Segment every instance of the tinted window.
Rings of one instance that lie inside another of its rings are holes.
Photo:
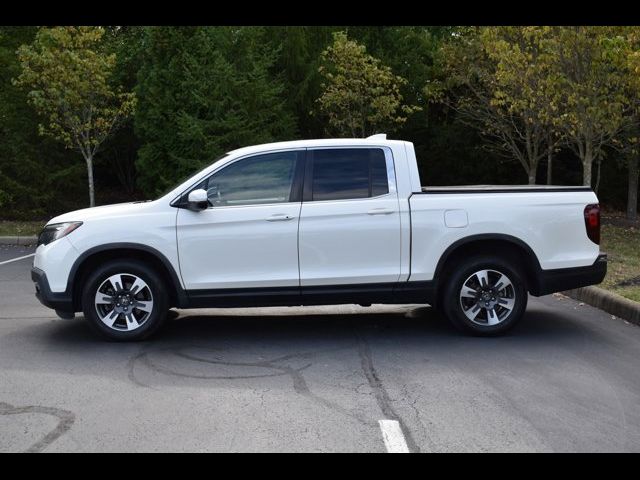
[[[259,155],[240,160],[224,168],[207,179],[202,187],[207,190],[209,199],[213,206],[251,205],[288,202],[290,197],[299,152],[283,152],[278,153]]]
[[[377,196],[389,193],[389,189],[387,173],[385,157],[383,151],[379,149],[369,149],[371,174],[371,185],[372,191],[371,196]]]
[[[388,184],[385,157],[382,149],[340,149],[312,150],[310,155],[313,160],[312,195],[312,200],[331,200],[365,198],[388,193]]]

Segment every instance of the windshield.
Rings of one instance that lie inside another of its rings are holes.
[[[179,186],[190,178],[198,175],[202,172],[210,167],[215,163],[223,159],[229,155],[229,153],[225,153],[225,154],[221,156],[212,162],[208,164],[197,172],[188,174],[184,176],[177,182],[166,189],[160,194],[156,196],[155,200],[159,199],[163,197]]]

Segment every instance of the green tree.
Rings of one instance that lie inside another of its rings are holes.
[[[557,118],[556,127],[562,131],[568,145],[581,161],[583,169],[583,185],[592,186],[592,167],[594,160],[600,165],[607,148],[613,144],[625,126],[631,104],[628,87],[629,78],[628,69],[628,45],[623,27],[572,26],[570,27],[553,27],[551,45],[554,66],[552,88],[549,94],[549,101],[559,106],[560,114]],[[599,186],[599,174],[595,189]]]
[[[389,66],[394,73],[406,79],[407,83],[403,90],[404,96],[407,103],[416,104],[423,107],[422,115],[427,112],[427,100],[423,92],[423,87],[435,74],[437,66],[434,61],[443,38],[449,35],[452,27],[396,26],[359,26],[348,28],[348,35],[354,40],[366,46],[369,53],[380,60],[385,65]],[[420,116],[417,112],[407,120],[414,121]]]
[[[139,81],[137,89],[139,104],[135,120],[136,130],[142,143],[137,162],[140,185],[147,194],[155,194],[174,184],[179,179],[210,163],[223,153],[242,146],[288,139],[295,135],[295,126],[291,112],[286,106],[284,84],[280,75],[272,70],[277,53],[268,39],[268,31],[258,27],[149,27],[146,32],[144,43],[146,53],[138,77]]]
[[[438,61],[440,65],[440,78],[426,84],[425,93],[432,101],[443,103],[456,111],[460,121],[479,130],[487,142],[486,148],[502,156],[517,159],[527,174],[529,184],[536,183],[538,165],[542,159],[547,158],[549,165],[554,151],[558,147],[559,137],[553,130],[553,120],[557,114],[557,106],[548,100],[551,66],[547,44],[550,31],[545,27],[472,27],[460,29],[441,48]]]
[[[496,107],[505,111],[507,115],[515,115],[524,128],[519,130],[522,143],[525,147],[526,155],[530,167],[529,176],[529,183],[535,183],[537,169],[540,161],[546,157],[547,163],[547,184],[552,184],[552,167],[554,154],[564,138],[555,126],[559,115],[559,104],[550,99],[549,95],[555,80],[553,73],[553,57],[549,44],[552,32],[549,27],[526,26],[522,27],[503,27],[487,27],[481,35],[484,47],[490,59],[495,63],[497,88],[492,102]]]
[[[14,50],[24,41],[31,41],[35,33],[35,29],[29,29],[3,26],[0,32],[0,182],[0,202],[2,206],[9,205],[14,206],[14,196],[21,200],[24,208],[25,200],[34,197],[37,191],[29,186],[28,179],[28,170],[33,170],[38,181],[39,165],[33,161],[33,149],[32,144],[34,115],[30,108],[26,105],[24,92],[12,84],[12,77],[19,73],[19,64]],[[33,202],[29,207],[34,207]]]
[[[356,137],[364,137],[381,130],[393,131],[406,122],[408,115],[419,110],[420,106],[410,106],[404,103],[400,89],[408,83],[405,79],[394,74],[389,67],[382,65],[380,61],[367,53],[365,47],[348,38],[345,32],[335,32],[333,44],[322,53],[322,63],[319,70],[324,79],[321,96],[316,100],[319,113],[327,118],[329,130],[338,134]]]
[[[123,120],[119,129],[105,141],[101,149],[101,153],[96,163],[96,174],[106,183],[110,181],[116,188],[118,192],[122,192],[123,198],[136,198],[138,194],[136,187],[136,179],[137,173],[135,165],[140,142],[134,131],[134,117],[130,116]],[[144,44],[144,27],[138,26],[112,26],[105,27],[104,44],[107,51],[116,55],[116,63],[113,70],[112,83],[125,91],[133,91],[137,84],[137,75],[145,55]]]
[[[270,27],[267,40],[272,43],[271,50],[277,53],[275,62],[271,70],[277,76],[281,76],[285,86],[285,99],[288,109],[293,114],[299,135],[303,138],[316,138],[324,134],[324,120],[316,116],[308,115],[314,101],[320,94],[320,85],[322,80],[318,70],[321,60],[320,54],[327,46],[331,42],[333,27],[319,26],[285,26],[281,27]]]
[[[118,122],[130,114],[134,108],[135,100],[133,94],[116,91],[109,82],[116,60],[115,55],[106,53],[99,47],[105,29],[96,27],[56,27],[39,29],[33,44],[20,47],[18,54],[22,69],[15,85],[29,89],[28,98],[35,110],[46,119],[39,126],[39,132],[63,143],[66,147],[79,150],[86,162],[88,178],[90,206],[95,206],[93,170],[93,159],[102,143],[118,127]]]

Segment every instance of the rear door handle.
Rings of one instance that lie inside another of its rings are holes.
[[[271,222],[278,221],[285,221],[293,219],[294,217],[290,215],[286,214],[274,214],[266,218],[266,220]]]
[[[386,215],[391,214],[395,212],[395,210],[388,208],[375,208],[366,212],[370,215]]]

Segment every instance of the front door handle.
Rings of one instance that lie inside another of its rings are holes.
[[[294,217],[290,215],[286,214],[274,214],[266,218],[266,221],[274,222],[275,221],[285,221],[293,219]]]
[[[395,212],[395,210],[388,208],[375,208],[366,212],[370,215],[386,215],[391,214]]]

